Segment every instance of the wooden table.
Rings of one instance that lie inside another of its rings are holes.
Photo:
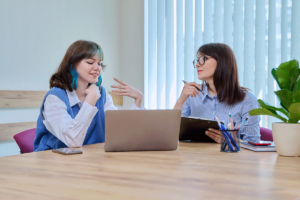
[[[279,157],[276,152],[262,152],[258,153],[242,149],[241,153],[220,153],[218,144],[192,143],[181,142],[177,151],[104,153],[104,144],[87,145],[83,147],[83,154],[66,156],[48,151],[5,157],[0,158],[0,199],[112,199],[243,199],[291,199],[295,200],[300,198],[300,157]]]

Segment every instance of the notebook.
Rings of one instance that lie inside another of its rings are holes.
[[[240,142],[240,146],[243,148],[251,150],[257,152],[275,152],[276,150],[274,142],[270,142],[271,144],[272,145],[264,146],[257,146],[250,144],[247,142]]]

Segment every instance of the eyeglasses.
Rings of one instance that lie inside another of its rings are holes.
[[[203,65],[208,58],[212,56],[203,55],[198,58],[200,59],[195,59],[193,62],[194,69],[195,68],[197,68],[196,64],[199,63],[201,65]]]

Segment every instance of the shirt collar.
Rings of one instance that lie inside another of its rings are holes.
[[[208,87],[205,85],[203,88],[203,92],[204,94],[202,100],[203,101],[207,98],[208,98],[212,99],[217,98],[217,94],[215,97],[212,97],[208,91]]]
[[[74,89],[71,93],[69,90],[66,90],[69,100],[71,108],[72,107],[75,105],[79,103],[79,104],[83,104],[82,103],[79,99]]]

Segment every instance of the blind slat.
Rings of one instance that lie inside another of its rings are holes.
[[[203,38],[202,31],[202,0],[195,0],[195,38],[194,53],[194,57],[196,60],[196,53],[199,48],[203,43],[203,41],[202,36]],[[195,82],[199,83],[197,71],[197,69],[194,69],[194,78]]]
[[[222,36],[223,32],[218,30],[223,30],[223,15],[222,10],[223,4],[223,0],[215,0],[214,3],[214,42],[216,43],[220,43],[224,40],[222,40]]]
[[[204,0],[204,30],[203,43],[205,44],[213,42],[213,28],[212,23],[213,25],[212,15],[213,5],[213,1],[209,0]]]
[[[189,82],[194,81],[194,72],[192,63],[194,56],[193,49],[194,51],[193,44],[193,0],[185,0],[185,26],[184,45],[184,79]]]
[[[148,33],[148,108],[151,109],[156,109],[157,107],[157,53],[156,49],[157,41],[157,1],[151,1],[148,1],[148,30],[152,30]]]
[[[148,34],[149,30],[148,29],[148,0],[145,0],[144,3],[144,41],[144,72],[148,72],[148,40],[149,42]],[[148,73],[144,73],[144,104],[145,108],[148,108]]]
[[[165,30],[165,1],[157,0],[157,70],[158,68],[157,72],[157,108],[160,109],[164,109],[165,107],[165,92],[166,72],[166,46],[165,41],[166,37]]]
[[[177,24],[176,32],[177,36],[176,37],[176,70],[177,74],[176,79],[176,99],[178,99],[181,93],[182,83],[184,72],[184,62],[183,57],[184,53],[183,46],[184,46],[183,39],[183,0],[177,0],[176,5],[176,21],[177,19],[176,26]]]
[[[233,50],[235,55],[238,68],[239,82],[242,86],[243,84],[243,73],[244,69],[243,62],[243,19],[243,0],[235,0],[234,3],[234,16],[233,39]]]
[[[300,61],[300,11],[299,13],[300,5],[300,1],[298,0],[293,0],[292,3],[292,10],[291,29],[291,60],[294,59],[298,60],[299,63]]]
[[[232,24],[232,0],[224,0],[224,43],[231,47],[231,48],[233,47],[232,40],[233,42],[232,33],[233,29]]]
[[[175,84],[176,71],[174,59],[175,59],[175,46],[174,41],[175,37],[174,20],[174,0],[167,0],[166,5],[167,7],[166,12],[166,66],[167,70],[166,79],[166,107],[167,109],[171,109],[175,104],[176,98],[176,82]]]
[[[255,95],[260,98],[264,98],[264,87],[266,83],[265,80],[265,28],[265,2],[263,1],[257,1],[256,3],[256,7],[255,34]]]
[[[281,62],[286,62],[287,60],[287,0],[282,0],[281,5],[282,6],[281,9]]]
[[[249,1],[245,0],[245,7],[244,28],[244,76],[243,74],[244,78],[243,86],[250,89],[253,93],[254,89],[254,1]]]
[[[260,99],[265,99],[265,89],[266,85],[265,72],[265,1],[256,1],[256,10],[255,31],[255,92],[255,96]],[[261,121],[261,125],[265,126],[264,116]]]
[[[275,106],[274,83],[275,84],[274,80],[271,74],[271,72],[272,68],[276,68],[276,19],[276,2],[274,1],[269,1],[269,10],[268,29],[268,74],[267,72],[268,80],[268,96],[267,100],[270,105]],[[274,118],[268,116],[268,127],[272,127],[272,123],[275,122]]]

